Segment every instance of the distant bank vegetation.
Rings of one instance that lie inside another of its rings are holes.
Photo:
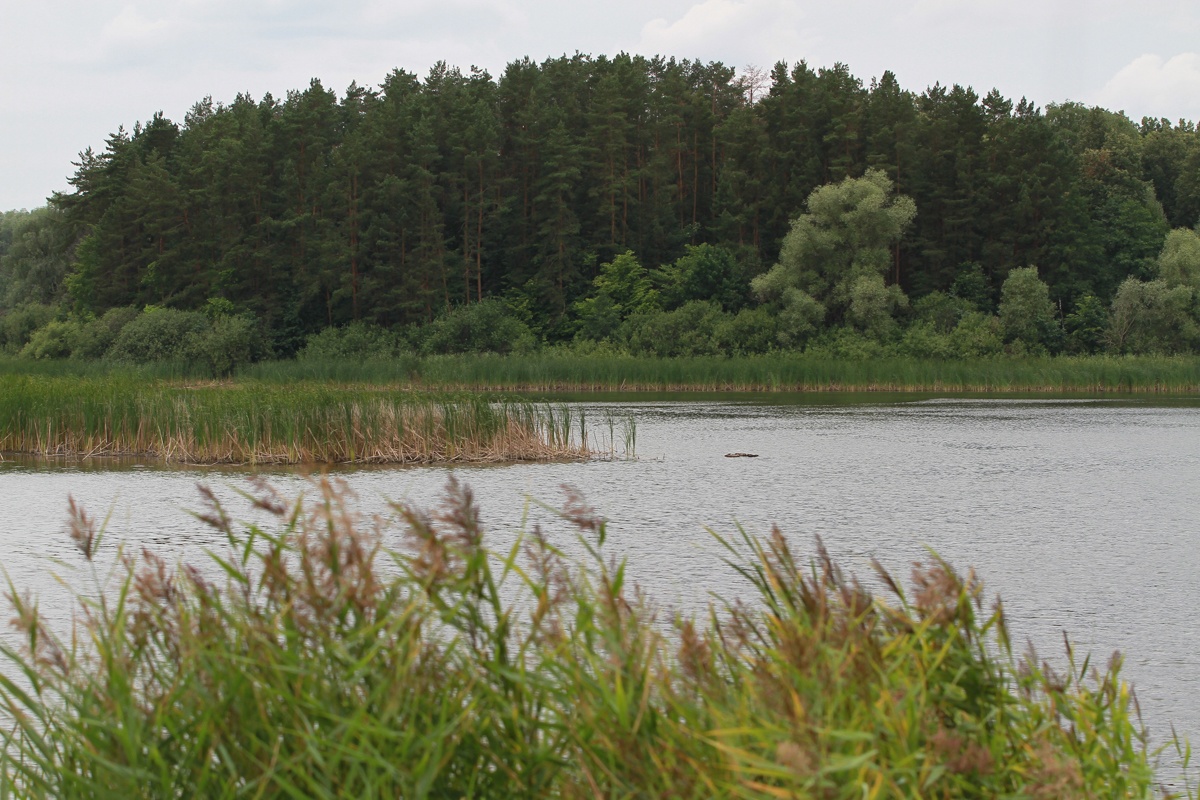
[[[536,528],[494,550],[469,489],[452,482],[444,502],[432,511],[396,503],[383,516],[361,517],[345,488],[323,480],[301,501],[282,497],[261,482],[246,495],[260,525],[238,526],[209,490],[198,516],[230,543],[209,562],[173,565],[147,550],[107,568],[115,547],[82,510],[72,505],[69,531],[80,552],[70,586],[78,593],[73,637],[54,629],[35,600],[10,587],[15,633],[1,645],[0,702],[8,718],[2,732],[0,795],[25,797],[590,798],[595,797],[756,798],[1107,798],[1196,797],[1186,785],[1162,794],[1119,653],[1102,662],[1069,650],[1052,665],[1033,652],[1014,658],[1000,599],[989,599],[974,572],[962,575],[932,555],[914,568],[908,587],[879,568],[881,597],[838,567],[819,544],[810,562],[778,530],[764,540],[743,534],[725,541],[730,567],[746,578],[747,596],[699,619],[658,613],[605,548],[606,522],[571,492],[559,523]]]
[[[648,271],[628,252],[603,265],[591,292],[573,305],[575,335],[555,345],[538,336],[531,321],[500,297],[453,308],[430,322],[395,329],[358,321],[308,334],[291,360],[301,364],[326,361],[356,363],[393,361],[413,364],[439,355],[490,354],[524,359],[569,358],[588,360],[770,357],[780,360],[864,362],[891,359],[929,361],[1001,361],[1052,356],[1195,356],[1200,348],[1200,236],[1189,230],[1171,233],[1150,281],[1126,278],[1110,305],[1089,294],[1071,313],[1062,316],[1035,268],[1014,269],[1002,285],[999,303],[992,309],[983,295],[972,294],[983,278],[976,268],[963,273],[950,293],[934,291],[914,303],[870,269],[855,277],[863,262],[853,261],[830,271],[802,252],[786,251],[780,263],[751,283],[765,302],[731,311],[711,299],[670,300],[671,287],[687,286],[687,276],[729,256],[712,247],[694,247],[673,266]],[[93,361],[115,365],[175,364],[192,374],[225,377],[261,361],[278,361],[267,328],[250,313],[236,313],[229,303],[211,301],[201,312],[159,307],[110,309],[100,316],[67,314],[49,305],[25,305],[0,317],[0,347],[11,358],[26,361]],[[788,247],[809,247],[801,217]],[[837,309],[843,324],[828,324],[832,309]]]
[[[957,277],[949,292],[933,291],[915,302],[884,280],[889,243],[913,212],[888,194],[889,184],[879,173],[818,190],[809,201],[812,208],[834,207],[830,219],[814,212],[798,217],[777,265],[757,278],[737,277],[737,266],[730,252],[707,245],[691,247],[675,263],[650,271],[629,251],[602,265],[588,292],[570,310],[571,338],[554,345],[535,331],[537,323],[525,306],[514,306],[509,298],[490,298],[448,310],[431,321],[393,329],[361,321],[308,333],[294,356],[297,360],[372,360],[461,353],[532,354],[545,350],[590,355],[664,358],[785,354],[850,361],[890,357],[951,360],[1053,355],[1195,354],[1200,348],[1200,235],[1190,230],[1171,231],[1150,270],[1150,280],[1125,279],[1108,305],[1092,294],[1081,298],[1072,312],[1064,315],[1035,267],[1013,269],[1000,287],[999,302],[992,306],[982,269],[973,264]],[[158,306],[112,308],[98,316],[44,304],[25,304],[0,316],[0,350],[25,360],[99,360],[128,364],[178,361],[217,377],[231,374],[236,368],[276,356],[268,326],[222,299],[211,299],[197,312]]]
[[[260,360],[561,352],[665,358],[796,353],[832,359],[910,358],[952,360],[1050,354],[1195,354],[1200,346],[1200,137],[1193,122],[1140,119],[1071,103],[1045,107],[952,85],[906,92],[889,72],[866,86],[844,67],[776,66],[769,74],[689,61],[578,56],[512,64],[498,78],[439,65],[424,79],[396,70],[378,88],[349,87],[342,98],[317,83],[285,97],[197,103],[180,124],[158,116],[81,153],[70,192],[54,195],[46,208],[0,215],[0,351],[27,359],[99,359],[130,363],[178,360],[216,376]]]

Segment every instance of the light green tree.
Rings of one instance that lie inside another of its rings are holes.
[[[850,288],[850,302],[846,317],[856,328],[878,336],[883,336],[891,332],[896,326],[894,311],[908,306],[908,299],[896,285],[887,286],[882,275],[859,275]]]
[[[593,281],[593,291],[586,297],[575,302],[573,309],[578,321],[578,330],[584,337],[597,340],[605,338],[613,333],[622,320],[633,314],[657,311],[661,306],[659,294],[653,285],[650,273],[639,261],[632,251],[626,252],[601,265],[599,273]]]
[[[1109,345],[1117,352],[1146,353],[1173,353],[1186,352],[1200,344],[1200,328],[1194,316],[1195,292],[1191,287],[1183,285],[1170,286],[1166,280],[1143,282],[1129,277],[1120,286],[1113,301],[1108,334]]]
[[[1028,347],[1049,346],[1053,349],[1057,339],[1061,338],[1061,331],[1056,318],[1054,305],[1050,298],[1048,285],[1039,279],[1037,268],[1032,266],[1012,270],[1002,286],[999,314],[1002,329],[1006,339],[1011,342],[1019,341]]]
[[[1171,231],[1166,237],[1163,248],[1157,260],[1158,277],[1172,287],[1186,286],[1200,292],[1200,236],[1194,230],[1182,228]]]
[[[780,313],[780,339],[785,344],[796,344],[826,321],[833,323],[847,321],[864,330],[877,330],[888,325],[895,309],[907,303],[898,285],[886,286],[883,278],[892,262],[892,248],[917,214],[914,202],[906,196],[893,196],[893,183],[881,170],[868,170],[862,178],[851,178],[815,189],[806,201],[807,212],[794,220],[782,246],[778,264],[752,282],[753,291],[762,300],[776,304]]]

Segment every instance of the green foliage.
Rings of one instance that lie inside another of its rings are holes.
[[[778,263],[767,273],[754,279],[752,287],[761,300],[774,302],[795,321],[784,326],[794,339],[801,339],[819,303],[835,323],[845,318],[864,328],[867,314],[889,314],[901,304],[899,288],[883,292],[883,276],[891,264],[891,249],[917,214],[913,201],[905,196],[892,196],[893,182],[880,170],[870,170],[861,178],[848,178],[839,183],[827,185],[813,191],[806,204],[807,212],[796,219],[783,241]],[[887,325],[882,319],[868,322],[878,328]]]
[[[883,358],[887,353],[887,349],[878,339],[851,327],[844,326],[829,329],[817,339],[809,344],[805,351],[806,355],[821,359],[853,361],[864,361]]]
[[[67,358],[80,349],[84,334],[82,326],[75,320],[53,320],[34,332],[20,353],[22,358],[43,359],[62,359]]]
[[[209,297],[202,309],[206,316],[213,320],[217,319],[223,316],[229,316],[237,314],[237,310],[233,303],[224,298],[218,297]]]
[[[0,318],[0,351],[11,353],[20,352],[30,340],[36,330],[46,325],[55,318],[57,311],[54,307],[42,304],[26,304],[11,310]]]
[[[84,359],[100,359],[107,353],[125,326],[137,318],[141,312],[134,307],[118,307],[109,310],[102,315],[83,324],[76,346],[72,352],[72,356]]]
[[[1113,301],[1107,338],[1112,349],[1119,353],[1159,353],[1164,354],[1188,352],[1200,345],[1200,327],[1196,314],[1197,292],[1189,286],[1183,285],[1172,286],[1163,280],[1144,282],[1130,278],[1122,283]]]
[[[664,306],[670,310],[694,300],[710,300],[717,303],[727,312],[737,312],[746,304],[750,296],[749,278],[743,266],[729,249],[708,244],[685,245],[685,254],[672,263],[661,267],[652,274],[653,282],[658,286]]]
[[[576,339],[595,342],[607,340],[615,334],[623,322],[622,309],[607,292],[602,292],[576,302],[574,309],[577,319],[577,330]]]
[[[282,97],[198,103],[177,123],[159,114],[82,152],[69,192],[54,196],[50,209],[8,213],[0,222],[0,316],[28,303],[65,305],[81,322],[116,307],[156,305],[217,316],[253,314],[277,355],[292,356],[311,334],[359,323],[410,333],[454,308],[501,296],[540,343],[610,342],[628,316],[713,301],[730,314],[763,297],[778,320],[776,345],[801,350],[826,328],[848,325],[884,343],[899,341],[907,317],[900,289],[915,301],[936,292],[955,296],[983,314],[995,313],[1001,281],[1015,269],[1039,263],[1052,300],[1069,309],[1090,293],[1107,305],[1126,276],[1152,280],[1168,226],[1187,229],[1200,219],[1200,136],[1192,123],[1132,122],[1121,114],[1070,103],[1045,108],[952,84],[910,93],[888,71],[867,87],[844,66],[783,65],[754,79],[718,63],[624,55],[608,58],[579,55],[513,62],[497,77],[440,63],[422,77],[396,69],[375,90],[351,85],[341,97],[316,81]],[[1038,342],[1010,339],[1012,349],[1059,347],[1052,325]]]
[[[517,318],[503,301],[496,299],[486,299],[473,304],[452,309],[436,319],[421,332],[421,351],[426,354],[447,354],[471,352],[479,353],[520,354],[529,352],[536,348],[537,342],[526,324]]]
[[[222,315],[213,320],[208,330],[201,335],[195,345],[195,352],[207,365],[214,377],[227,377],[240,367],[262,359],[267,353],[261,330],[254,318],[246,315]]]
[[[961,265],[949,291],[950,295],[970,304],[974,310],[989,314],[994,310],[993,291],[981,264],[972,262]]]
[[[599,273],[593,281],[591,293],[574,304],[573,310],[577,320],[578,335],[584,339],[601,340],[613,335],[623,320],[632,315],[649,313],[660,309],[661,298],[651,279],[651,273],[642,266],[632,251],[626,251],[600,267]]]
[[[68,271],[71,243],[69,231],[59,211],[49,208],[41,208],[30,212],[6,212],[0,225],[0,309],[10,309],[27,304],[55,304],[62,300],[65,292],[64,282]]]
[[[210,322],[203,313],[182,311],[178,309],[147,307],[144,312],[121,328],[107,354],[107,358],[115,361],[142,364],[158,361],[194,361],[200,356],[199,345],[210,329]]]
[[[976,312],[972,312],[963,317],[950,335],[952,349],[956,356],[962,358],[981,358],[994,356],[1004,351],[1004,342],[1002,337],[1003,329],[1000,320],[996,317]]]
[[[1167,235],[1156,265],[1158,278],[1166,282],[1169,287],[1186,286],[1200,293],[1200,234],[1191,229],[1175,229]]]
[[[799,348],[822,328],[827,312],[826,307],[807,293],[794,287],[789,287],[783,291],[778,316],[779,323],[777,337],[784,347]]]
[[[889,596],[876,598],[834,563],[818,540],[815,559],[807,564],[783,535],[716,537],[754,599],[715,608],[704,622],[679,616],[669,633],[627,581],[627,564],[608,557],[605,521],[576,494],[569,494],[559,531],[523,533],[513,546],[493,551],[471,491],[452,480],[436,513],[397,503],[385,519],[363,517],[342,485],[322,478],[308,501],[287,499],[260,481],[246,497],[265,524],[238,526],[206,487],[199,516],[231,545],[210,563],[173,568],[151,552],[125,560],[108,586],[98,554],[103,533],[84,511],[72,505],[69,532],[79,552],[79,636],[68,643],[50,630],[34,601],[10,589],[20,643],[2,646],[21,678],[0,683],[13,724],[6,730],[0,791],[28,796],[281,797],[508,797],[860,798],[879,788],[886,796],[1147,798],[1156,780],[1117,656],[1101,669],[1068,651],[1062,669],[1012,657],[1002,605],[983,607],[983,585],[933,555],[913,569],[911,590],[878,567]],[[578,561],[551,543],[574,536]]]
[[[1002,286],[999,308],[999,317],[1005,340],[1009,342],[1020,341],[1025,347],[1034,349],[1048,347],[1054,352],[1059,337],[1058,332],[1059,328],[1054,305],[1049,296],[1049,288],[1038,276],[1037,267],[1026,267],[1012,270]]]
[[[856,328],[876,338],[884,338],[896,331],[897,323],[894,315],[897,311],[908,307],[908,300],[898,285],[887,286],[881,276],[869,276],[863,275],[856,279],[850,288],[850,302],[846,314],[846,320]]]
[[[1102,351],[1107,340],[1107,333],[1109,326],[1109,313],[1100,299],[1093,295],[1086,295],[1078,301],[1073,312],[1064,318],[1063,326],[1066,337],[1066,351],[1075,354],[1093,354]]]
[[[634,314],[627,319],[618,333],[618,339],[631,354],[664,357],[711,355],[716,354],[718,346],[715,338],[718,326],[728,318],[716,303],[705,301],[690,301],[674,311],[653,311]]]
[[[363,323],[353,323],[341,328],[327,328],[307,337],[305,344],[296,356],[299,361],[361,361],[373,359],[392,359],[406,350],[406,344],[400,336],[384,328]]]
[[[99,240],[93,236],[85,236],[78,244],[75,251],[75,263],[63,282],[74,309],[78,313],[99,313],[107,309],[97,303],[97,282],[102,279],[101,273],[103,269],[101,247]],[[135,298],[127,294],[118,302],[114,300],[111,306],[134,304]]]
[[[947,333],[954,329],[968,313],[979,310],[978,304],[958,294],[935,291],[912,303],[912,314],[916,322],[925,323],[938,332]]]
[[[924,359],[945,359],[957,356],[954,342],[948,332],[941,330],[934,322],[927,320],[918,320],[908,327],[897,347],[898,352],[905,356]]]
[[[726,314],[716,323],[713,335],[713,342],[717,351],[736,357],[765,353],[776,348],[778,325],[774,315],[766,307],[753,308],[744,308],[735,314]]]

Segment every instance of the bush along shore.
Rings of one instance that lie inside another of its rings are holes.
[[[606,523],[576,494],[568,494],[560,529],[535,529],[501,552],[491,551],[469,489],[452,481],[442,505],[432,512],[394,504],[389,526],[358,517],[346,489],[323,479],[307,501],[285,499],[261,481],[245,496],[273,521],[262,527],[235,525],[210,491],[199,517],[227,536],[230,549],[211,564],[170,566],[149,551],[109,572],[110,547],[87,515],[72,505],[69,530],[96,585],[78,595],[77,630],[67,639],[48,629],[35,602],[9,587],[22,644],[3,645],[0,698],[6,713],[0,795],[28,797],[336,797],[1019,798],[1148,798],[1160,792],[1117,654],[1103,666],[1068,651],[1063,668],[1012,656],[1000,601],[987,605],[975,574],[962,575],[934,556],[914,569],[909,589],[878,567],[888,597],[874,596],[818,547],[812,563],[799,557],[783,534],[724,538],[730,566],[747,579],[758,599],[715,607],[705,619],[662,619],[604,550]]]
[[[141,456],[182,463],[233,464],[436,463],[527,461],[588,458],[599,454],[581,411],[512,400],[493,400],[481,395],[443,395],[315,385],[193,385],[138,380],[128,376],[75,379],[39,376],[6,376],[0,388],[0,452],[81,457],[106,456]],[[611,434],[607,454],[613,454]]]

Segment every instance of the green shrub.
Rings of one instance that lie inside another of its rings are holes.
[[[982,265],[974,262],[968,262],[960,265],[949,293],[953,297],[963,301],[968,304],[968,310],[976,311],[990,315],[994,310],[993,292],[991,284],[983,269]]]
[[[83,333],[83,327],[75,320],[53,320],[34,332],[20,353],[22,358],[45,359],[62,359],[70,357],[79,346]]]
[[[947,359],[955,356],[955,347],[950,335],[939,330],[939,325],[929,319],[916,321],[906,330],[897,348],[902,355],[917,358]]]
[[[710,301],[690,301],[674,311],[650,311],[631,315],[622,325],[617,338],[632,354],[668,357],[711,355],[719,351],[714,338],[718,325],[729,317],[722,312],[719,305]]]
[[[736,312],[746,305],[751,295],[748,271],[731,250],[705,243],[698,245],[685,245],[685,254],[670,265],[665,265],[652,273],[666,308],[674,309],[694,300],[711,300],[717,303],[727,312]]]
[[[1036,266],[1012,270],[1002,286],[998,313],[1002,331],[1007,342],[1022,341],[1024,351],[1039,352],[1044,348],[1056,353],[1061,347],[1061,328],[1058,323],[1054,304],[1050,299],[1048,285],[1039,279]]]
[[[801,349],[806,343],[822,329],[827,312],[826,307],[804,291],[792,287],[783,291],[780,310],[777,317],[778,321],[777,338],[785,348]]]
[[[196,352],[209,367],[214,377],[228,376],[237,368],[261,359],[267,352],[262,330],[256,319],[248,315],[225,316],[216,316],[208,331],[201,335],[196,344]]]
[[[199,356],[198,345],[210,328],[210,322],[202,312],[190,312],[167,308],[148,307],[144,312],[121,328],[107,354],[111,360],[136,364],[143,364],[161,361],[195,361]]]
[[[713,335],[713,341],[717,351],[733,356],[738,356],[762,354],[775,348],[777,340],[777,323],[775,317],[767,307],[744,308],[736,314],[725,314],[716,323]]]
[[[597,342],[607,340],[615,334],[621,325],[622,319],[621,309],[607,292],[601,291],[595,295],[576,302],[573,309],[577,317],[577,325],[576,339]]]
[[[57,315],[57,310],[54,306],[39,304],[25,304],[9,311],[0,318],[0,351],[15,354],[20,352],[29,342],[35,331],[47,325]]]
[[[972,312],[965,315],[950,334],[950,339],[954,355],[966,359],[993,356],[1003,352],[1004,348],[1000,322],[996,317],[977,312]]]
[[[84,324],[72,355],[84,359],[98,359],[105,356],[125,326],[137,318],[141,312],[133,307],[119,307],[108,310],[100,317],[91,320]]]
[[[509,308],[501,299],[488,298],[479,302],[457,307],[437,318],[422,331],[421,352],[430,354],[478,353],[519,354],[534,351],[537,343],[528,326],[514,316]]]
[[[1109,314],[1103,303],[1096,296],[1088,294],[1079,300],[1073,312],[1064,318],[1063,325],[1065,336],[1065,349],[1069,354],[1093,354],[1103,350],[1107,340],[1106,333],[1109,326]]]
[[[877,339],[847,326],[830,329],[806,347],[805,354],[816,358],[856,361],[881,358],[887,354],[887,347]]]
[[[937,333],[948,333],[954,329],[966,314],[976,310],[971,301],[939,291],[935,291],[912,303],[912,314],[916,321],[930,324]]]
[[[340,328],[330,327],[307,337],[305,344],[297,355],[297,359],[307,361],[321,361],[344,360],[359,361],[393,358],[406,350],[402,339],[398,334],[381,327],[360,322],[356,322]]]
[[[1200,344],[1200,326],[1196,315],[1197,293],[1191,286],[1181,284],[1172,286],[1163,279],[1145,282],[1130,277],[1122,283],[1113,299],[1107,337],[1114,350],[1119,353],[1152,354],[1168,354],[1189,352]]]

